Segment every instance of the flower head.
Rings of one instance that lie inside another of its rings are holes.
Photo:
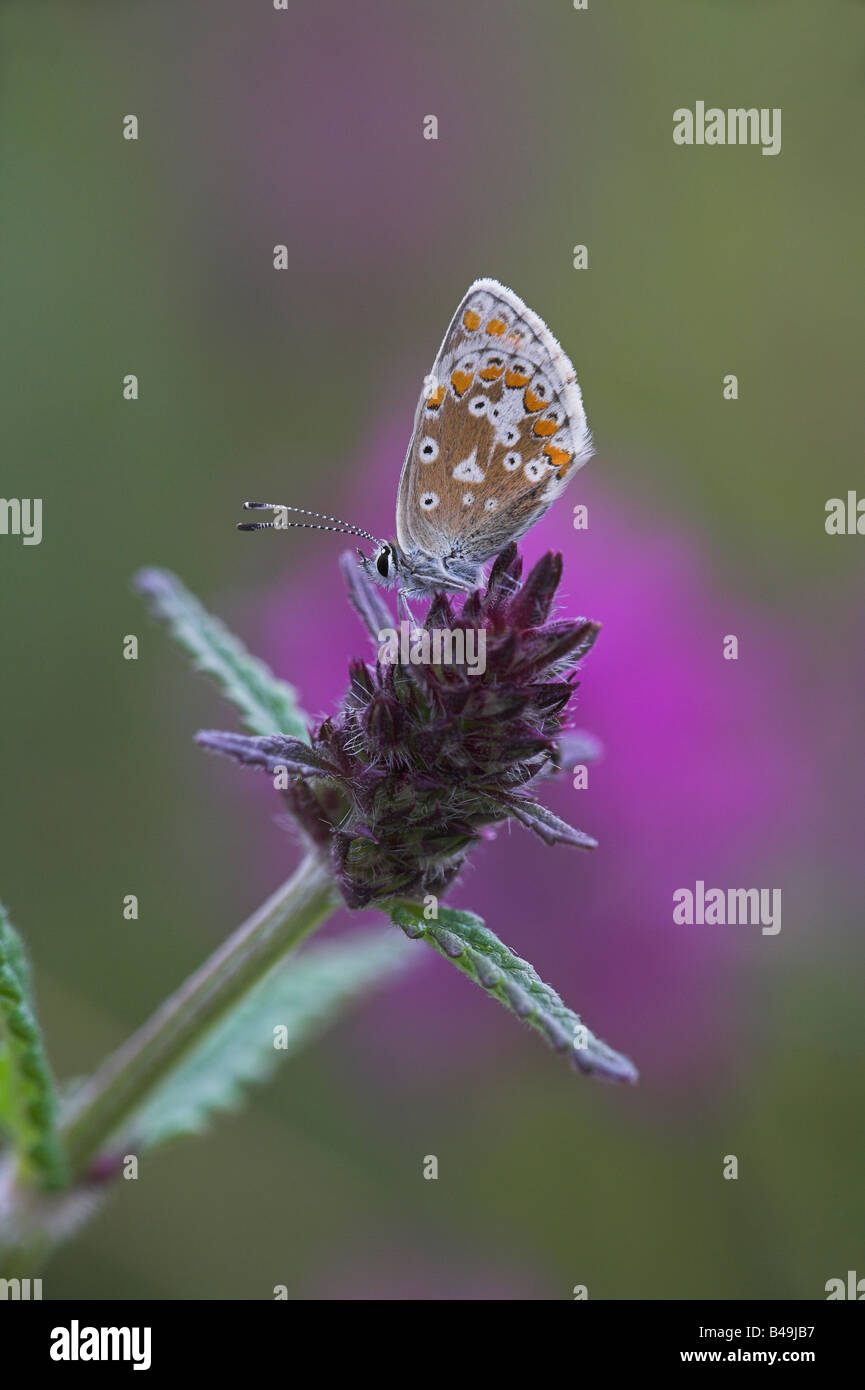
[[[516,819],[546,840],[592,849],[596,843],[533,799],[532,786],[561,767],[566,719],[576,691],[576,665],[591,647],[600,627],[587,619],[547,621],[562,572],[561,555],[545,554],[520,587],[521,562],[513,542],[495,560],[485,592],[472,592],[457,615],[444,594],[435,595],[422,628],[411,634],[414,657],[396,649],[392,660],[350,663],[350,685],[339,712],[312,729],[310,744],[278,733],[261,738],[205,730],[197,738],[205,746],[271,773],[292,814],[309,838],[329,852],[337,884],[350,908],[391,897],[444,892],[457,876],[471,847],[505,820]],[[381,594],[347,554],[342,560],[352,601],[375,640],[396,629]],[[567,752],[591,756],[591,742],[586,735],[571,735]],[[441,632],[452,636],[446,652],[429,639]],[[480,649],[484,652],[483,668],[465,656]]]

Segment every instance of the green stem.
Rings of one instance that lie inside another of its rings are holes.
[[[62,1132],[72,1177],[80,1175],[146,1096],[232,1005],[335,910],[339,899],[327,866],[317,854],[309,854],[296,871],[157,1011],[77,1092],[63,1121]]]

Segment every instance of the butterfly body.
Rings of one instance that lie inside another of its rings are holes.
[[[404,552],[395,540],[390,542],[382,542],[371,558],[358,551],[361,566],[369,577],[379,584],[390,587],[396,584],[404,598],[426,597],[437,591],[470,592],[483,581],[483,566],[466,560],[456,553],[439,557],[429,555],[420,549]]]
[[[545,512],[593,451],[574,367],[544,322],[512,291],[493,279],[478,279],[468,289],[452,319],[417,403],[413,431],[400,477],[396,511],[396,540],[380,543],[372,557],[359,552],[364,571],[379,584],[397,585],[401,598],[425,596],[439,590],[468,593],[483,581],[483,566],[513,540],[520,539]],[[372,539],[367,532],[340,524],[351,533]]]

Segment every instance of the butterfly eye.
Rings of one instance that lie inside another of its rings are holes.
[[[514,471],[520,467],[521,463],[521,455],[517,452],[509,452],[503,460],[506,471]]]
[[[471,414],[478,417],[486,414],[488,402],[485,397],[477,396],[470,401],[468,408]]]
[[[419,456],[423,462],[432,462],[438,457],[439,451],[439,447],[435,440],[430,437],[425,437],[421,442],[419,448]]]
[[[379,574],[383,578],[388,578],[390,573],[391,559],[391,548],[384,544],[381,548],[376,558],[376,568]]]

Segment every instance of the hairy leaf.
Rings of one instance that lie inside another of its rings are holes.
[[[255,734],[283,733],[308,741],[306,719],[298,706],[295,691],[289,684],[275,677],[265,663],[253,657],[221,621],[209,613],[172,573],[159,569],[145,569],[136,576],[135,587],[146,599],[152,613],[166,623],[175,641],[192,658],[196,668],[214,679],[225,697],[239,709],[245,726]]]
[[[267,1079],[280,1059],[299,1048],[326,1027],[336,1015],[359,996],[411,965],[412,949],[389,931],[356,932],[338,941],[314,947],[274,968],[181,1062],[172,1074],[155,1090],[123,1131],[126,1136],[146,1150],[180,1135],[203,1132],[214,1115],[234,1109],[241,1103],[247,1085]],[[286,1031],[275,1047],[275,1029],[283,1027]]]
[[[392,919],[411,939],[421,937],[506,1007],[541,1034],[554,1051],[566,1054],[574,1068],[611,1080],[635,1083],[639,1076],[632,1062],[595,1037],[552,988],[543,982],[529,963],[513,954],[486,926],[481,918],[469,912],[439,907],[437,920],[426,920],[422,906],[405,900],[398,900],[388,905]]]
[[[65,1185],[66,1173],[62,1147],[57,1130],[57,1100],[29,990],[29,973],[22,945],[0,903],[0,1127],[15,1150],[21,1178],[46,1190],[57,1190]]]

